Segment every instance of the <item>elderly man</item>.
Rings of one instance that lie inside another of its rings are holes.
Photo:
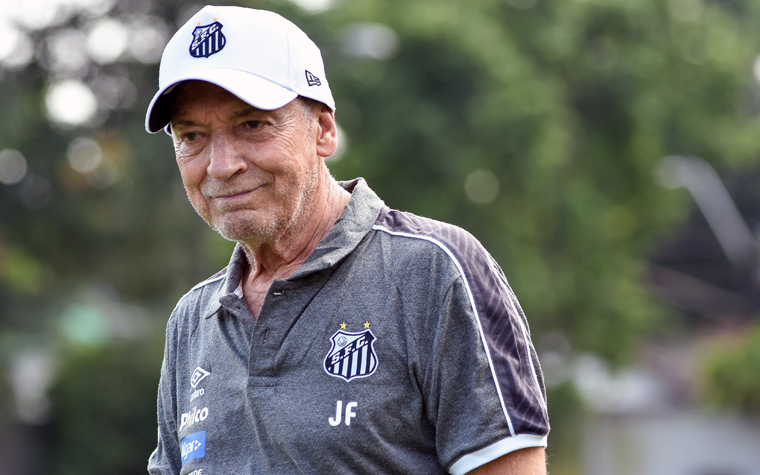
[[[180,300],[169,321],[158,398],[159,443],[149,462],[150,474],[427,474],[442,473],[545,474],[544,449],[549,428],[543,380],[524,316],[498,265],[472,236],[453,226],[387,208],[362,179],[339,183],[330,174],[323,160],[337,149],[335,106],[317,46],[291,22],[271,12],[232,7],[208,7],[198,13],[168,42],[161,62],[159,89],[149,107],[145,125],[150,133],[165,129],[172,137],[182,181],[197,213],[222,236],[238,243],[227,268],[196,286]]]

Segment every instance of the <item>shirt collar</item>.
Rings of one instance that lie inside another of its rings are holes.
[[[334,266],[351,253],[371,230],[385,204],[369,187],[363,177],[338,184],[351,193],[351,198],[335,223],[314,250],[294,273],[289,276],[286,280],[291,281],[312,273]],[[242,280],[247,262],[247,258],[241,245],[237,244],[232,254],[230,262],[226,269],[224,281],[219,289],[217,298],[211,299],[212,303],[205,314],[206,319],[217,312],[221,306],[219,299],[230,294],[235,294],[242,299]]]
[[[351,198],[338,219],[314,250],[294,273],[287,280],[294,280],[310,273],[318,271],[334,266],[353,251],[371,230],[385,204],[369,187],[364,179],[358,178],[348,182],[338,182],[342,187],[351,193]]]

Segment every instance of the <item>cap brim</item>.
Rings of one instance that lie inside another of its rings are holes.
[[[153,98],[148,108],[145,125],[146,129],[149,133],[155,133],[163,129],[170,121],[175,95],[171,93],[177,85],[183,82],[195,80],[204,81],[214,84],[228,91],[252,106],[264,110],[272,110],[282,107],[296,98],[298,94],[279,85],[247,72],[228,69],[207,69],[186,77],[174,78],[173,82],[162,87]]]

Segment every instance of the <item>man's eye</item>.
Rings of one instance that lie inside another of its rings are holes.
[[[255,129],[261,127],[262,123],[263,122],[257,121],[247,121],[243,123],[243,126],[247,129]]]
[[[181,140],[185,142],[191,142],[197,140],[200,136],[200,134],[196,132],[186,132],[188,133],[183,133],[181,136]]]

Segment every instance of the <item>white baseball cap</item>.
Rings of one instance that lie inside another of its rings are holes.
[[[169,41],[162,55],[159,73],[159,88],[148,108],[145,125],[148,132],[153,133],[160,131],[169,123],[174,99],[171,91],[180,83],[190,80],[206,81],[222,87],[252,106],[265,110],[272,110],[284,106],[300,95],[323,103],[335,111],[335,103],[328,84],[320,51],[304,32],[287,19],[273,12],[230,6],[205,6],[181,27]]]

